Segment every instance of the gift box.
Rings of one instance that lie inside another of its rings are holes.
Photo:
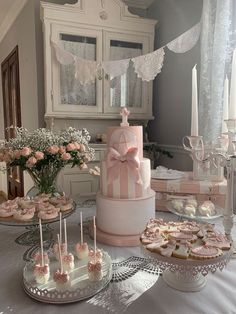
[[[176,180],[167,180],[151,179],[151,187],[156,193],[156,210],[164,211],[168,211],[167,207],[167,203],[170,197],[174,195],[179,196],[188,196],[193,195],[197,200],[199,204],[206,200],[210,200],[217,205],[223,208],[225,207],[226,193],[227,187],[227,183],[226,179],[220,182],[203,180],[205,181],[193,180],[193,172],[185,172],[183,178]]]

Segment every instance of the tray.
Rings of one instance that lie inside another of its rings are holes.
[[[188,215],[185,213],[180,213],[174,209],[171,203],[171,201],[168,201],[166,205],[166,208],[171,212],[183,218],[200,221],[207,221],[216,219],[221,217],[223,214],[224,209],[219,206],[215,204],[214,204],[215,206],[216,214],[211,216],[203,216],[199,214],[195,215],[196,216]],[[198,214],[198,209],[197,212]]]
[[[87,271],[87,261],[79,261],[75,256],[75,269],[69,274],[72,279],[71,284],[71,289],[67,291],[61,292],[56,290],[56,286],[52,278],[52,274],[59,268],[59,263],[55,258],[50,258],[50,278],[48,283],[43,285],[37,284],[34,278],[33,273],[33,268],[34,264],[31,262],[27,262],[23,270],[23,289],[29,296],[38,301],[46,303],[59,304],[63,304],[75,302],[83,300],[91,297],[96,294],[107,286],[112,278],[112,262],[110,257],[107,252],[103,251],[103,259],[102,266],[103,276],[102,280],[97,282],[93,282],[89,281]]]

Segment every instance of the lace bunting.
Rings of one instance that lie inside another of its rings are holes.
[[[86,60],[79,57],[75,57],[75,79],[78,79],[81,84],[84,85],[94,82],[96,78],[97,74],[98,65],[96,61]]]
[[[200,35],[201,25],[202,24],[198,23],[190,29],[167,44],[168,49],[176,53],[184,53],[192,49],[196,44],[199,39]]]
[[[166,46],[170,50],[176,53],[184,53],[193,48],[199,39],[201,28],[201,23],[199,22],[190,29],[173,40],[165,46],[150,53],[133,58],[113,61],[105,61],[101,63],[94,61],[83,59],[70,53],[53,42],[52,43],[57,61],[61,64],[64,65],[74,64],[75,68],[75,78],[83,85],[95,82],[96,77],[102,80],[102,70],[112,78],[115,78],[121,76],[127,72],[130,60],[132,60],[136,75],[144,81],[149,81],[154,80],[158,73],[160,73],[162,69],[165,53],[164,49]]]
[[[160,48],[160,49],[148,54],[131,59],[132,60],[134,65],[135,71],[139,78],[140,78],[144,81],[149,81],[154,80],[154,79],[159,72],[160,74],[163,64],[164,59],[165,51],[164,53],[164,48]]]
[[[110,77],[114,78],[122,75],[126,73],[129,66],[130,59],[123,59],[125,60],[112,61],[108,61],[102,62],[102,67],[106,74],[110,75]]]

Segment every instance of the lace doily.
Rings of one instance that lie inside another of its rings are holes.
[[[198,23],[190,29],[169,43],[167,45],[168,49],[176,53],[184,53],[192,49],[196,44],[200,36],[201,25],[200,22]]]
[[[150,263],[149,259],[138,257],[131,257],[125,260],[117,262],[113,262],[113,275],[112,280],[109,286],[104,290],[99,293],[86,302],[93,305],[102,307],[108,313],[123,313],[127,311],[129,305],[130,305],[146,291],[154,285],[158,279],[159,275],[159,268],[154,265]]]
[[[96,61],[86,60],[79,57],[76,57],[74,58],[75,62],[75,78],[78,79],[81,84],[82,85],[86,85],[86,84],[94,82],[97,75],[97,68],[98,66]]]
[[[63,65],[68,65],[74,63],[74,55],[64,49],[63,49],[53,42],[51,42],[52,46],[53,46],[56,58],[59,63]]]
[[[126,73],[129,66],[130,59],[123,59],[125,60],[109,61],[102,62],[102,67],[103,69],[106,73],[107,74],[114,78],[122,75]]]
[[[164,48],[161,48],[151,53],[141,56],[133,58],[132,59],[134,65],[135,71],[139,78],[140,78],[144,81],[149,81],[154,80],[154,79],[159,72],[160,74],[163,64],[164,59],[165,51],[164,53]]]

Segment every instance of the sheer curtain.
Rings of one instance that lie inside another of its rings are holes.
[[[200,80],[199,103],[199,111],[200,133],[204,136],[204,140],[208,142],[212,142],[220,135],[222,122],[223,98],[224,80],[226,76],[230,77],[233,49],[236,48],[235,43],[235,23],[234,19],[236,18],[235,4],[235,0],[204,0],[203,3],[202,24],[201,47],[201,61]]]

